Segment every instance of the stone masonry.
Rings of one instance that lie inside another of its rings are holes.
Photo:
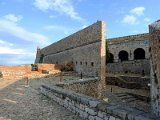
[[[39,62],[55,64],[60,64],[73,63],[74,65],[74,70],[79,73],[90,76],[97,76],[99,73],[101,61],[101,53],[102,55],[101,48],[101,41],[103,40],[105,43],[105,23],[101,21],[98,21],[92,25],[69,36],[63,39],[44,48],[40,50],[38,49],[36,58],[35,63],[41,63]]]
[[[158,116],[160,116],[160,20],[153,23],[154,24],[149,25],[150,42],[150,53],[151,61],[150,59],[151,65],[151,101],[153,112]]]
[[[61,105],[74,113],[76,113],[87,120],[159,120],[159,118],[149,116],[145,113],[141,111],[122,106],[115,104],[108,103],[95,98],[91,97],[78,93],[55,86],[50,87],[45,85],[42,85],[41,88],[41,93],[47,96]]]
[[[149,50],[148,52],[149,44],[149,34],[147,33],[143,33],[145,34],[140,34],[127,36],[115,38],[107,39],[110,52],[112,54],[114,59],[112,60],[115,62],[119,62],[121,61],[119,57],[119,53],[122,51],[126,51],[128,54],[128,60],[135,60],[134,55],[135,50],[139,48],[143,49],[145,52],[145,59],[149,59]]]
[[[72,62],[75,66],[75,70],[80,73],[81,72],[86,73],[91,76],[93,75],[95,76],[100,72],[96,66],[98,65],[97,60],[94,58],[100,56],[97,56],[97,52],[100,52],[99,45],[100,47],[100,41],[97,41],[95,45],[95,43],[87,42],[90,38],[78,37],[79,36],[83,36],[83,34],[86,34],[93,39],[91,36],[93,27],[89,27],[80,31],[86,31],[86,29],[88,29],[86,33],[80,32],[74,33],[74,34],[65,38],[42,49],[42,51],[38,46],[37,51],[37,53],[35,63],[43,63],[41,62],[49,63],[64,64],[68,62]],[[112,62],[111,61],[108,65],[107,63],[107,72],[116,73],[123,73],[127,72],[129,73],[140,74],[144,71],[145,75],[149,75],[150,71],[149,58],[149,35],[148,33],[145,33],[141,34],[127,36],[107,39],[110,54],[114,57],[112,58],[111,56]],[[118,55],[123,51],[125,51],[128,55],[128,59],[122,62],[120,58],[122,56]],[[140,49],[145,52],[144,53],[144,58],[142,59],[135,59],[135,55],[141,55],[140,51],[136,52],[139,48]],[[80,40],[84,39],[87,40],[82,43],[78,42],[79,38]],[[76,41],[80,44],[78,44],[72,41]],[[64,46],[63,44],[67,44],[69,46]],[[103,31],[105,31],[105,27],[104,26]],[[98,34],[95,31],[94,34]],[[91,32],[89,36],[88,33]],[[99,36],[95,36],[95,38],[97,37]],[[117,66],[116,68],[115,70],[115,66]],[[90,53],[93,52],[92,54]]]

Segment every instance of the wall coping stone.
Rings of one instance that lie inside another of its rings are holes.
[[[95,82],[99,81],[98,78],[84,78],[86,79],[81,79],[74,81],[70,80],[72,81],[67,81],[67,83],[62,83],[64,82],[60,83],[57,83],[56,86],[63,87],[65,85],[79,84],[80,83],[81,84],[91,82]]]
[[[61,96],[65,97],[64,98],[68,97],[68,98],[77,102],[78,103],[83,104],[89,106],[89,108],[93,110],[94,111],[100,111],[105,112],[105,113],[110,115],[113,116],[120,118],[123,120],[133,120],[132,118],[134,118],[134,120],[157,120],[158,119],[149,116],[145,113],[141,111],[130,108],[129,108],[125,106],[125,108],[122,106],[115,103],[108,103],[103,101],[96,98],[95,98],[78,93],[74,92],[75,91],[66,90],[56,86],[50,86],[43,85],[41,86],[41,90],[44,89],[48,92],[54,92],[54,94]],[[95,105],[92,104],[95,103]]]

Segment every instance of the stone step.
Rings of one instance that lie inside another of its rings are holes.
[[[138,100],[135,98],[129,98],[131,99],[127,99],[126,102],[130,103],[128,102],[134,102]]]
[[[121,100],[126,99],[134,98],[136,97],[127,95],[119,98],[123,99]]]

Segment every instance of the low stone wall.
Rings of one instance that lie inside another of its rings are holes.
[[[106,84],[117,85],[115,86],[123,87],[131,89],[149,89],[148,83],[150,83],[150,78],[148,77],[141,77],[127,76],[115,76],[117,75],[113,76],[114,75],[110,76],[107,76],[106,79]]]
[[[98,79],[96,79],[90,78],[92,79],[87,79],[83,80],[73,81],[66,83],[61,84],[57,84],[57,86],[60,86],[64,88],[65,89],[71,90],[75,92],[83,94],[88,96],[97,97],[98,95],[97,90],[98,92]]]
[[[34,71],[30,70],[32,69],[30,64],[26,65],[16,66],[0,66],[1,78],[6,79],[4,80],[11,79],[22,79],[26,77],[28,77],[30,79],[42,77],[47,75],[49,74],[42,74],[42,71],[45,70],[49,72],[51,74],[59,73],[60,71],[60,67],[58,65],[54,64],[37,64],[38,68],[38,71]]]
[[[74,92],[75,91],[66,90],[56,86],[49,87],[44,85],[42,85],[41,88],[41,93],[47,96],[58,103],[59,104],[63,106],[67,109],[73,112],[73,113],[77,113],[82,117],[88,120],[159,120],[157,119],[146,117],[149,116],[141,111],[140,111],[129,108],[114,104],[109,104],[107,103],[92,97],[87,96]]]
[[[150,73],[150,65],[149,60],[145,59],[146,60],[139,60],[125,61],[113,63],[108,63],[106,67],[108,73],[131,73],[143,75],[143,74],[145,75],[149,75]]]
[[[129,82],[133,82],[141,85],[141,88],[149,89],[148,83],[149,85],[150,82],[150,78],[148,77],[141,77],[127,76],[119,76],[124,80]]]

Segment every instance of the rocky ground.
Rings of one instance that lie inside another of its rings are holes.
[[[84,120],[78,116],[72,113],[56,103],[57,102],[52,101],[41,94],[40,95],[39,88],[41,84],[46,84],[51,83],[53,84],[59,81],[59,78],[44,78],[42,79],[38,79],[30,80],[29,83],[29,87],[26,87],[25,84],[25,80],[19,80],[15,81],[11,80],[4,80],[0,79],[0,120]]]

